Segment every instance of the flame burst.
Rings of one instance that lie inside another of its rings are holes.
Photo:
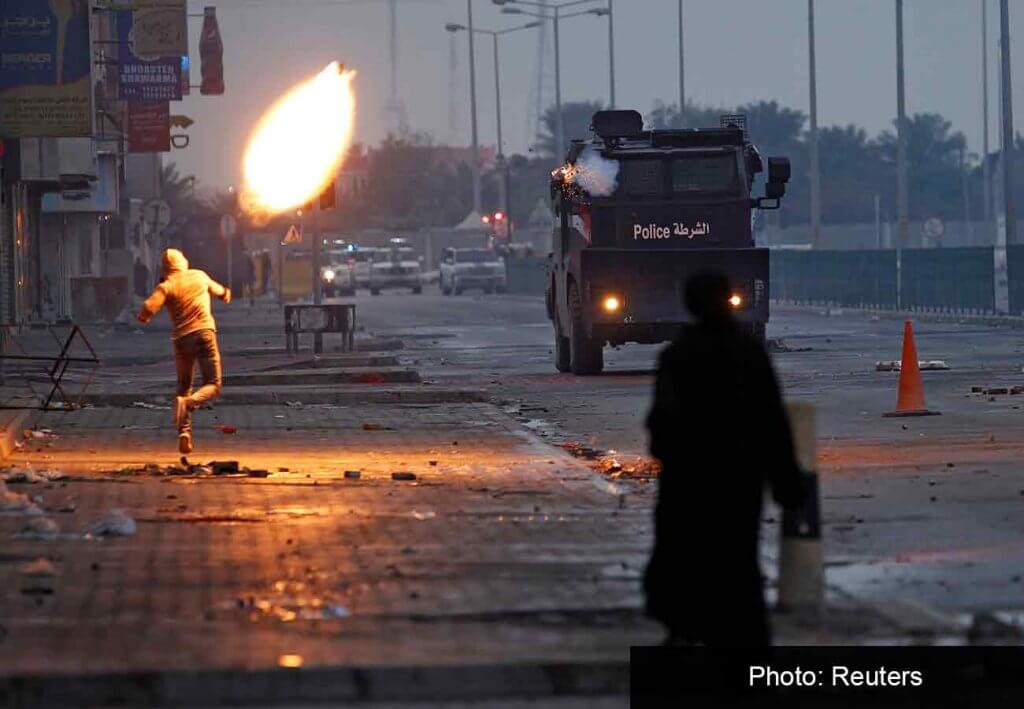
[[[319,195],[334,178],[350,146],[354,122],[355,100],[351,84],[354,72],[333,61],[315,77],[296,86],[275,103],[261,118],[250,136],[243,163],[244,186],[240,200],[243,208],[255,218],[266,218],[307,203]]]

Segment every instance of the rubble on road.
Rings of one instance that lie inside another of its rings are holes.
[[[46,540],[52,540],[57,538],[60,533],[59,525],[50,518],[43,516],[34,516],[27,522],[17,536],[25,539]]]
[[[166,410],[168,411],[172,408],[168,405],[159,405],[141,401],[137,401],[130,404],[130,408],[138,408],[150,410]]]
[[[944,360],[932,360],[930,361],[919,361],[918,366],[920,371],[946,371],[952,369]],[[902,367],[902,360],[889,360],[887,361],[880,361],[876,363],[875,371],[884,372],[900,372]]]
[[[52,562],[48,559],[44,557],[40,557],[23,565],[21,569],[22,576],[37,577],[52,577],[58,575],[58,571]]]
[[[346,479],[359,479],[361,476],[361,471],[357,470],[347,470],[343,472]]]
[[[0,480],[0,515],[43,515],[42,510],[26,494],[15,492],[8,490],[4,482]]]
[[[417,477],[415,473],[410,472],[406,471],[395,471],[397,472],[392,472],[391,476],[392,480],[399,481],[411,481],[416,480]]]
[[[40,428],[36,429],[23,429],[23,438],[27,440],[52,440],[60,437],[51,429],[47,428]]]
[[[231,435],[236,433],[238,429],[233,425],[222,424],[218,424],[213,427],[219,431],[223,434]]]
[[[90,536],[131,536],[135,534],[137,530],[137,526],[135,520],[123,510],[119,509],[111,509],[102,519],[87,530],[86,534]]]
[[[207,464],[214,475],[234,474],[239,472],[239,466],[238,461],[233,460],[229,461],[211,461]]]

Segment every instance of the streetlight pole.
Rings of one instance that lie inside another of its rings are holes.
[[[1001,94],[1003,149],[1002,163],[1003,173],[1003,188],[1005,223],[1005,241],[1007,245],[1015,244],[1017,240],[1013,174],[1014,168],[1014,138],[1012,109],[1011,74],[1008,0],[1000,0],[1001,71]]]
[[[809,97],[810,143],[809,147],[810,169],[810,202],[811,236],[813,248],[817,248],[820,244],[821,228],[820,175],[817,112],[816,67],[814,0],[808,0],[808,31],[809,53]]]
[[[609,8],[594,9],[561,16],[561,11],[569,7],[594,2],[598,0],[574,0],[558,3],[542,2],[531,0],[491,0],[495,4],[503,7],[502,14],[519,14],[552,20],[554,29],[555,73],[556,105],[556,143],[557,157],[559,161],[564,160],[565,155],[564,134],[564,118],[562,110],[561,94],[560,59],[560,20],[583,15],[606,15],[611,14]],[[525,5],[554,12],[550,15],[536,12],[525,11],[519,8],[506,6],[513,4]]]
[[[908,199],[906,159],[905,94],[904,64],[903,9],[903,0],[896,0],[897,83],[897,197],[898,243],[900,248],[906,248],[908,244],[909,231],[908,216]]]
[[[685,112],[685,83],[684,60],[684,38],[683,5],[683,0],[678,0],[678,41],[679,63],[678,71],[679,87],[679,113],[680,125],[682,125],[684,110]]]
[[[540,26],[540,22],[535,21],[519,26],[497,31],[477,28],[472,28],[473,32],[492,36],[494,71],[496,110],[496,131],[499,168],[503,174],[500,181],[502,194],[500,201],[507,220],[510,236],[511,234],[511,223],[509,215],[510,176],[503,149],[502,111],[500,79],[500,55],[498,38],[503,35]],[[469,27],[453,23],[449,23],[444,26],[447,31],[453,33],[464,30],[470,31]]]
[[[469,51],[470,86],[471,116],[472,148],[473,212],[479,216],[481,212],[480,155],[479,157],[475,72],[474,39],[472,5],[472,0],[467,0],[468,35]]]
[[[609,108],[614,109],[616,105],[615,80],[614,36],[614,16],[613,12],[614,0],[608,0],[608,16],[609,72]]]
[[[991,180],[989,158],[988,65],[988,43],[987,0],[980,0],[981,7],[982,43],[982,110],[983,128],[982,132],[983,150],[982,168],[983,178],[983,214],[986,238],[991,236],[991,211],[992,203],[990,191],[991,187]]]

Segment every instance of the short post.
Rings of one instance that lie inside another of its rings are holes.
[[[806,402],[786,402],[792,430],[798,465],[804,473],[804,503],[798,508],[784,510],[780,540],[778,584],[778,606],[781,610],[819,613],[824,605],[824,585],[823,549],[821,538],[820,499],[816,466],[816,429],[814,405]]]

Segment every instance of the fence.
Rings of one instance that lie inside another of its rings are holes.
[[[772,252],[770,291],[773,299],[792,302],[887,309],[930,310],[978,314],[995,313],[997,285],[994,250],[990,247],[959,247],[955,248],[845,251],[793,251],[777,250]],[[1024,314],[1024,246],[1007,247],[1007,270],[1004,287],[1008,296],[1010,315]]]

